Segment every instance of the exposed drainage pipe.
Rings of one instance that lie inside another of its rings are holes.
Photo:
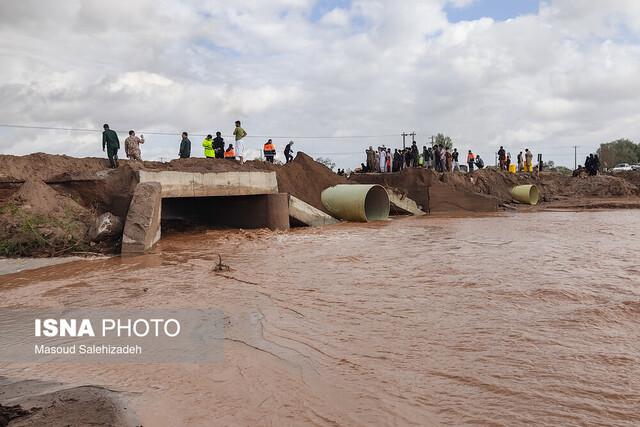
[[[376,184],[372,185],[362,184],[341,184],[325,189],[321,194],[321,200],[326,209],[335,217],[343,220],[359,222],[364,222],[380,220],[384,220],[388,218],[390,209],[390,204],[388,195],[384,187]]]
[[[537,205],[539,198],[539,192],[538,188],[534,185],[521,185],[511,188],[511,194],[513,199],[521,203],[533,205]]]

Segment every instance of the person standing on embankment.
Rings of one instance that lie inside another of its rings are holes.
[[[215,152],[213,148],[213,146],[212,135],[208,134],[205,138],[202,143],[203,149],[204,147],[204,152],[205,158],[215,158]]]
[[[452,172],[455,171],[459,171],[459,153],[457,150],[457,148],[454,148],[454,150],[452,154],[453,168]]]
[[[220,131],[216,132],[216,136],[213,140],[213,147],[215,154],[215,158],[220,158],[220,159],[224,158],[225,145],[224,138],[222,138],[221,133]]]
[[[474,171],[474,168],[475,156],[470,149],[467,156],[468,172],[470,173]]]
[[[188,158],[190,157],[191,147],[191,142],[188,138],[188,133],[183,131],[182,135],[182,139],[180,144],[179,155],[180,158]]]
[[[267,162],[274,163],[274,158],[276,154],[276,150],[275,146],[272,141],[272,139],[270,139],[264,144],[263,148],[264,156]]]
[[[294,143],[295,142],[291,141],[285,146],[284,152],[286,163],[288,163],[293,160],[292,150],[292,146]]]
[[[235,150],[236,156],[240,158],[240,163],[243,164],[244,162],[244,143],[243,139],[247,136],[247,132],[241,127],[241,122],[236,120],[235,124],[235,128],[233,134],[235,137]]]
[[[111,169],[112,168],[118,168],[118,160],[117,153],[120,147],[119,140],[116,132],[110,129],[108,124],[103,124],[103,138],[102,147],[105,152],[105,148],[109,159]]]
[[[124,140],[125,149],[125,153],[128,159],[139,161],[142,161],[141,156],[140,144],[144,144],[144,135],[141,135],[141,137],[137,137],[134,130],[129,130],[129,136]]]
[[[528,172],[532,172],[532,163],[533,155],[531,151],[530,152],[528,148],[526,149],[525,150],[525,171]]]
[[[523,155],[522,151],[521,150],[517,156],[517,168],[518,172],[522,172],[524,168]]]
[[[503,146],[500,146],[498,153],[499,166],[500,170],[506,170],[506,152]]]

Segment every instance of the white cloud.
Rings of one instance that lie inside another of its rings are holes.
[[[417,130],[420,145],[433,133],[444,132],[454,137],[462,150],[473,148],[489,160],[500,143],[514,153],[525,145],[560,163],[573,164],[572,144],[592,151],[598,143],[624,136],[632,138],[640,131],[640,109],[634,99],[640,88],[640,2],[620,0],[601,2],[558,0],[545,2],[538,13],[500,22],[488,18],[454,24],[447,21],[443,6],[467,7],[471,1],[421,0],[354,0],[350,7],[332,9],[317,20],[311,20],[313,0],[241,1],[203,0],[124,1],[70,0],[64,2],[26,0],[0,3],[0,122],[98,128],[106,121],[117,129],[176,131],[176,137],[150,136],[142,154],[148,158],[174,158],[182,129],[192,133],[231,132],[235,120],[240,118],[251,136],[399,135],[403,131]],[[7,130],[0,132],[0,151],[7,153],[37,151],[100,156],[99,134]],[[369,139],[299,139],[296,149],[334,158],[341,168],[360,164],[365,145],[399,146],[400,136]],[[252,138],[246,147],[257,154],[264,140]],[[281,150],[289,138],[274,141]]]

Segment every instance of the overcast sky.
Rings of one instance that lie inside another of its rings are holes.
[[[473,149],[492,163],[499,144],[514,154],[527,147],[553,161],[573,167],[573,145],[578,145],[579,162],[600,143],[623,137],[635,139],[640,129],[640,0],[401,0],[130,0],[0,1],[0,123],[98,129],[107,121],[125,137],[125,130],[175,132],[175,136],[149,135],[143,149],[143,159],[176,158],[180,132],[231,134],[234,120],[240,119],[251,138],[246,145],[255,154],[268,137],[273,137],[279,152],[293,138],[296,150],[333,159],[340,167],[354,167],[364,160],[363,150],[370,145],[402,146],[401,131],[415,131],[421,147],[433,133],[450,134],[459,150]],[[40,151],[78,156],[102,156],[100,133],[0,128],[0,153],[21,154]],[[202,157],[201,137],[192,136],[193,154]],[[321,136],[342,136],[351,138],[312,138]]]

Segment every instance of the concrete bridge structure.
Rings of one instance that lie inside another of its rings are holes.
[[[138,182],[127,215],[123,233],[122,254],[134,254],[143,253],[148,250],[160,239],[162,220],[190,221],[240,228],[260,228],[267,227],[273,230],[285,230],[289,228],[289,196],[285,193],[279,193],[275,172],[266,171],[198,172],[164,171],[137,171]]]

